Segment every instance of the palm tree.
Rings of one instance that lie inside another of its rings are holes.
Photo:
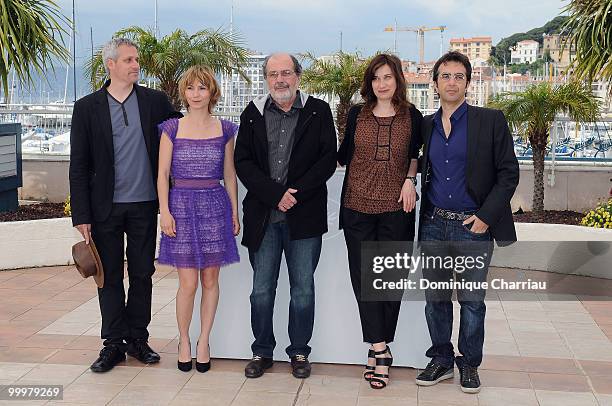
[[[522,92],[500,94],[491,101],[490,106],[501,109],[512,126],[529,140],[533,153],[532,158],[534,167],[533,212],[540,212],[544,210],[544,186],[543,179],[545,158],[549,132],[557,114],[564,113],[572,120],[578,123],[595,122],[599,115],[600,101],[593,94],[589,85],[576,81],[559,85],[554,85],[549,82],[544,82],[532,85]]]
[[[586,79],[590,81],[599,76],[610,81],[612,80],[612,0],[573,0],[562,10],[570,15],[563,28],[563,33],[570,37],[565,47],[576,47],[576,58],[574,62],[574,73],[578,79]]]
[[[6,98],[8,95],[8,81],[9,73],[13,69],[19,81],[29,85],[33,83],[31,67],[42,77],[47,78],[47,70],[49,65],[53,71],[52,60],[56,58],[66,62],[69,58],[69,53],[64,46],[63,34],[67,32],[65,27],[69,24],[69,20],[61,14],[58,6],[54,0],[0,0],[0,82]]]
[[[317,58],[311,53],[302,54],[303,58],[311,63],[310,67],[304,70],[301,79],[306,90],[312,93],[323,94],[332,97],[337,96],[339,101],[336,107],[336,125],[340,144],[344,136],[348,111],[354,103],[352,101],[354,95],[359,91],[369,59],[364,60],[357,53],[351,54],[340,51],[333,55],[330,60],[325,60]]]
[[[114,37],[124,37],[133,40],[139,47],[140,66],[144,74],[158,79],[160,89],[166,93],[175,107],[180,110],[181,105],[178,89],[178,83],[181,76],[191,65],[202,64],[207,66],[217,73],[231,73],[235,71],[248,80],[241,67],[246,64],[248,52],[242,45],[242,40],[235,34],[230,34],[220,30],[201,30],[192,35],[179,28],[161,39],[157,39],[153,30],[146,30],[136,26],[132,26],[114,33]],[[101,87],[106,79],[106,74],[100,48],[86,65],[87,76],[91,78],[92,90]]]

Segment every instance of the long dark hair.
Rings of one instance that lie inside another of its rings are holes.
[[[388,54],[377,54],[370,62],[365,72],[360,93],[365,103],[363,108],[367,111],[371,111],[377,103],[377,98],[373,90],[372,83],[376,70],[385,65],[389,66],[395,78],[396,84],[396,89],[392,98],[392,102],[397,113],[412,105],[407,99],[406,92],[407,92],[405,79],[402,70],[401,61],[396,56]]]

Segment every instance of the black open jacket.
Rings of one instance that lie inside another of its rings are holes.
[[[516,233],[510,203],[519,181],[519,166],[514,150],[513,141],[504,114],[498,110],[468,105],[468,111],[466,183],[468,193],[479,206],[476,216],[487,224],[492,236],[500,246],[507,245],[516,240]],[[423,153],[421,161],[422,184],[421,217],[424,211],[422,207],[428,207],[427,192],[431,182],[431,166],[428,156],[433,127],[433,115],[424,116],[422,129]]]
[[[322,100],[309,96],[300,112],[294,135],[294,142],[288,168],[287,183],[282,185],[271,178],[268,157],[268,141],[265,120],[261,110],[251,101],[241,115],[234,156],[237,175],[246,188],[247,193],[243,201],[243,235],[242,244],[252,250],[257,250],[261,244],[269,219],[271,210],[275,209],[289,187],[299,191],[293,195],[298,203],[286,212],[291,240],[315,237],[327,233],[327,190],[326,183],[336,170],[336,134],[332,115],[329,105]]]
[[[106,89],[111,81],[107,81],[103,88],[76,101],[73,110],[70,139],[71,147],[70,166],[69,170],[72,222],[74,226],[81,224],[89,224],[106,220],[110,214],[112,207],[115,181],[113,136],[110,112]],[[179,117],[183,115],[176,111],[165,94],[156,90],[134,85],[138,101],[141,125],[151,167],[151,171],[155,186],[158,172],[159,138],[157,124],[171,117]]]

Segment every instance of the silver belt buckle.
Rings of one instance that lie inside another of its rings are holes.
[[[450,210],[441,209],[436,207],[434,210],[434,214],[438,214],[441,217],[445,219],[452,220],[459,220],[461,221],[466,219],[469,218],[469,215],[452,211]]]

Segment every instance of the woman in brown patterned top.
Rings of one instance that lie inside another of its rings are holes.
[[[347,168],[342,191],[340,225],[344,232],[347,248],[351,281],[358,305],[362,328],[363,340],[371,345],[364,377],[374,389],[385,388],[389,379],[388,372],[393,360],[388,344],[393,341],[400,309],[401,297],[375,301],[363,300],[361,288],[361,241],[413,241],[415,233],[416,178],[418,149],[422,114],[406,99],[406,87],[400,60],[393,55],[381,54],[373,58],[365,73],[360,94],[366,103],[354,107],[349,111],[345,136],[338,153],[339,163]]]

